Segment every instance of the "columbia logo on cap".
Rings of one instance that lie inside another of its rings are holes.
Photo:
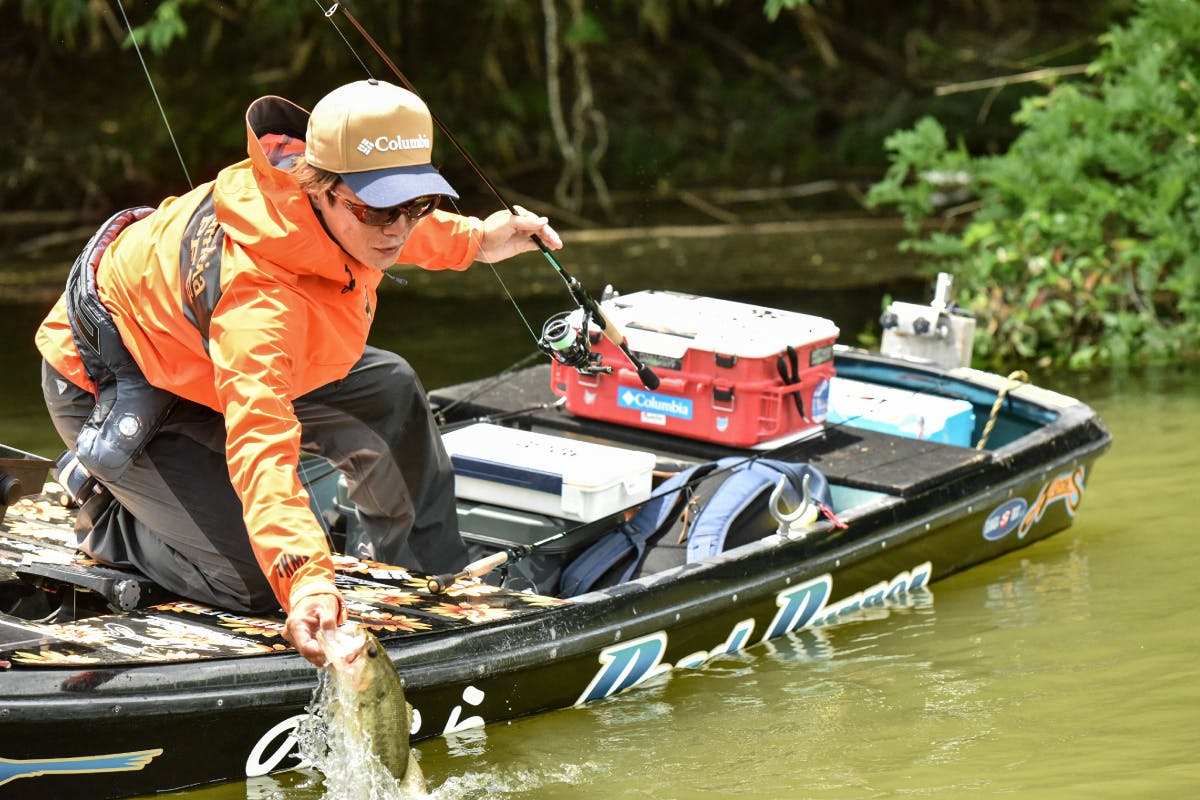
[[[406,89],[379,81],[359,81],[336,88],[318,102],[310,115],[306,131],[306,160],[313,166],[338,175],[363,202],[381,208],[396,205],[417,197],[434,194],[458,196],[431,163],[433,123],[428,109],[419,97]]]

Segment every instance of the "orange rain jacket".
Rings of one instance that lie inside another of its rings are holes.
[[[307,197],[290,175],[272,165],[259,140],[283,119],[293,136],[302,136],[309,113],[279,96],[255,100],[247,110],[248,158],[221,171],[215,180],[178,197],[166,198],[154,213],[126,228],[107,250],[97,269],[97,291],[128,348],[151,384],[216,410],[226,418],[228,472],[244,506],[244,518],[256,557],[284,611],[305,595],[336,592],[328,545],[297,476],[300,430],[291,400],[345,376],[362,355],[374,312],[381,273],[353,259],[325,232]],[[224,231],[220,273],[221,292],[212,313],[207,341],[181,309],[180,245],[190,217],[211,192],[217,221]],[[431,269],[466,269],[478,253],[480,221],[440,211],[416,224],[398,260]],[[35,336],[42,357],[73,383],[94,393],[72,340],[64,299],[60,298]]]

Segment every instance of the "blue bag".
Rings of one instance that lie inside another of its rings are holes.
[[[632,578],[702,559],[774,531],[777,526],[766,507],[781,475],[787,478],[783,500],[793,507],[800,505],[804,476],[808,476],[811,499],[832,519],[829,485],[824,475],[808,463],[792,463],[769,459],[749,459],[735,456],[694,466],[666,479],[656,488],[651,499],[618,528],[600,538],[574,560],[563,572],[560,596],[571,597],[624,582]]]

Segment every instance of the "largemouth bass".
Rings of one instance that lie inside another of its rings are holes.
[[[325,667],[331,699],[327,717],[331,735],[345,736],[346,746],[371,752],[385,769],[398,781],[405,796],[427,793],[424,776],[411,750],[409,740],[413,717],[412,707],[406,702],[403,683],[385,650],[370,631],[354,623],[346,623],[330,636],[318,634],[328,660]]]

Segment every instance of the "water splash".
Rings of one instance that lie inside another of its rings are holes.
[[[539,791],[555,785],[568,788],[587,786],[594,782],[598,776],[604,773],[604,768],[592,761],[581,764],[564,764],[546,768],[536,768],[508,769],[489,773],[469,772],[448,778],[443,784],[432,791],[429,796],[434,800],[474,800],[478,798],[490,798],[536,796]]]
[[[302,757],[323,775],[325,791],[320,800],[408,800],[415,797],[432,797],[426,794],[407,793],[375,754],[371,746],[370,733],[350,715],[333,713],[339,704],[349,706],[353,698],[340,697],[336,686],[325,669],[318,670],[318,683],[307,709],[308,714],[296,731]]]

